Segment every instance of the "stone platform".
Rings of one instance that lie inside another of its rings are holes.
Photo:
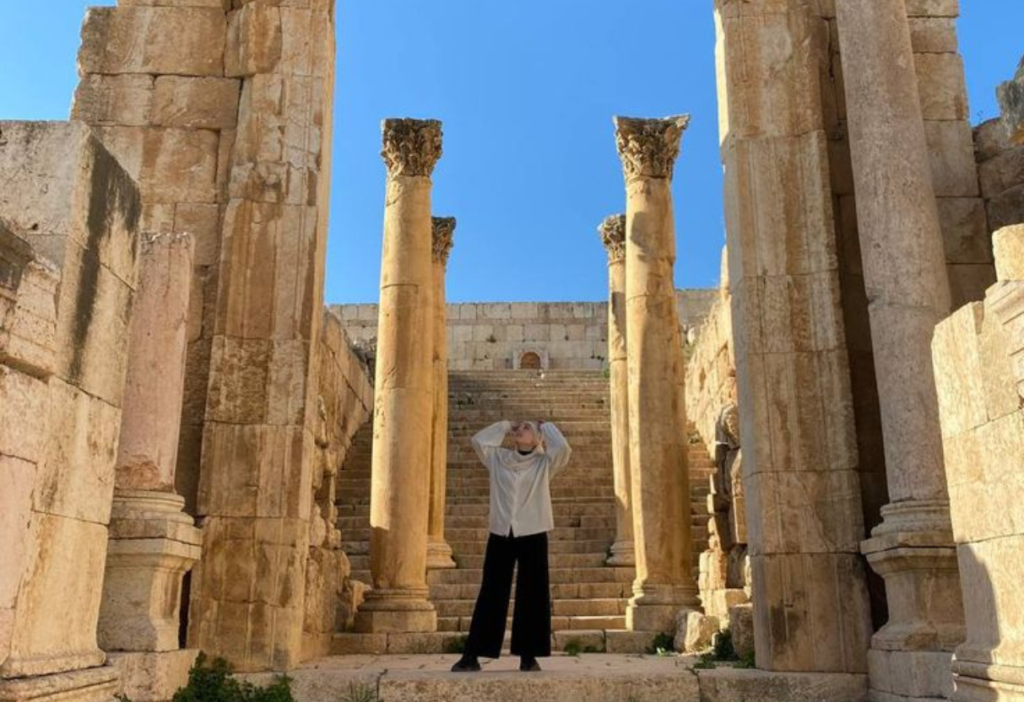
[[[448,671],[458,655],[375,655],[335,656],[314,661],[290,672],[293,692],[298,702],[330,702],[370,699],[386,702],[530,702],[755,702],[861,702],[867,698],[866,675],[782,673],[721,667],[707,670],[693,670],[697,657],[608,654],[557,655],[541,660],[542,673],[518,672],[518,658],[510,656],[483,662],[482,672],[454,674]],[[273,674],[251,674],[242,677],[261,685],[273,681]]]

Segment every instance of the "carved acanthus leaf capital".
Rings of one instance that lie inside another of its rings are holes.
[[[393,118],[382,121],[383,143],[381,155],[387,167],[389,176],[422,176],[429,177],[442,154],[442,124],[437,120],[399,119]]]
[[[599,228],[599,232],[610,262],[621,261],[625,256],[625,245],[626,219],[625,215],[610,215],[604,219]]]
[[[455,217],[432,217],[432,245],[433,261],[446,265],[449,257],[450,251],[453,245],[453,237],[457,222]]]
[[[621,158],[626,179],[645,177],[650,178],[667,178],[671,179],[675,160],[679,153],[682,134],[686,129],[690,120],[689,114],[659,119],[648,119],[621,117],[615,117],[617,151]]]

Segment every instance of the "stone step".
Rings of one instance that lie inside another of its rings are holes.
[[[601,565],[597,567],[583,567],[573,568],[551,567],[550,572],[550,580],[551,584],[562,583],[590,584],[595,583],[622,583],[631,584],[635,578],[635,569],[631,567],[613,567]],[[456,569],[436,570],[428,571],[427,580],[429,584],[472,584],[478,586],[482,581],[482,568],[475,568],[464,567]]]
[[[570,630],[625,629],[625,615],[567,616],[560,616],[554,615],[551,619],[552,630]],[[438,630],[450,632],[468,632],[471,624],[471,614],[464,616],[438,616]],[[510,615],[506,623],[506,629],[511,630],[512,621]]]
[[[585,583],[568,582],[551,584],[551,598],[563,600],[576,599],[589,599],[628,598],[632,596],[632,582],[613,582]],[[439,583],[430,585],[430,600],[475,600],[479,592],[480,582],[474,583]],[[514,599],[516,589],[513,583],[512,594]]]
[[[593,529],[598,529],[614,531],[616,527],[616,521],[613,515],[604,516],[600,515],[578,516],[555,514],[554,517],[556,529],[564,528]],[[446,529],[479,529],[487,532],[489,521],[487,514],[471,516],[461,516],[449,515],[445,519]],[[362,528],[369,529],[368,516],[340,516],[337,523],[342,532],[343,536],[353,529]]]
[[[549,555],[562,554],[595,554],[604,558],[613,540],[612,538],[597,540],[580,540],[566,539],[549,541],[548,548]],[[488,541],[482,540],[464,541],[448,539],[449,544],[455,553],[462,557],[476,555],[484,555]]]
[[[614,617],[625,614],[627,598],[593,598],[591,599],[552,599],[552,617]],[[457,600],[435,599],[433,602],[439,618],[466,617],[472,617],[476,599],[461,599]],[[510,601],[510,613],[514,606],[514,601]]]

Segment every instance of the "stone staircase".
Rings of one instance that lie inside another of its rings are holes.
[[[484,553],[488,534],[488,475],[471,448],[470,438],[476,431],[500,419],[543,419],[557,423],[574,450],[569,468],[550,484],[556,527],[549,537],[553,609],[552,625],[558,649],[571,639],[601,647],[608,642],[604,632],[625,629],[625,612],[634,575],[633,569],[604,565],[615,536],[615,519],[608,389],[608,380],[598,371],[458,371],[449,375],[449,434],[446,531],[458,568],[428,571],[431,598],[437,608],[439,632],[467,632],[481,579]],[[368,544],[372,428],[368,425],[357,433],[340,474],[338,489],[339,524],[355,578],[370,584]],[[690,458],[694,566],[707,541],[706,497],[712,464],[701,443],[691,443]]]

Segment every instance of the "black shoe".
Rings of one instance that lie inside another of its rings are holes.
[[[529,672],[538,672],[542,670],[536,658],[532,657],[522,657],[519,666],[520,671]]]
[[[457,672],[455,673],[466,672],[478,672],[482,669],[477,658],[471,657],[473,658],[463,657],[451,667],[451,672]]]

